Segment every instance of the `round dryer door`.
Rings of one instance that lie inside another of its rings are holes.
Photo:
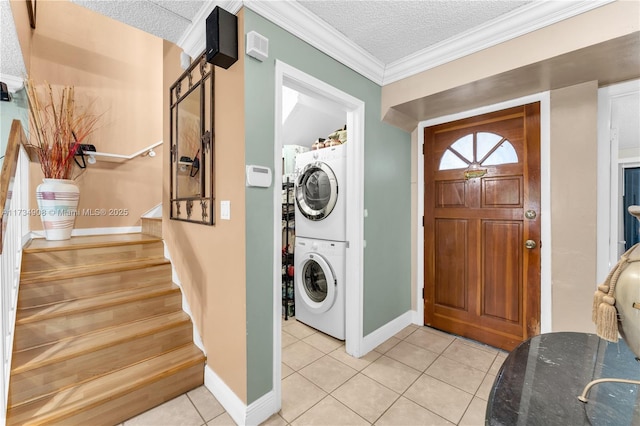
[[[329,215],[335,206],[338,198],[338,183],[335,175],[333,171],[326,163],[318,161],[318,162],[309,163],[301,172],[296,181],[295,190],[296,202],[300,212],[307,218],[311,220],[321,220]]]
[[[300,272],[296,271],[297,276],[296,283],[298,287],[298,295],[303,299],[302,302],[306,305],[307,309],[314,313],[323,313],[329,310],[334,304],[336,297],[336,280],[332,269],[323,257],[315,253],[306,253],[300,263]]]

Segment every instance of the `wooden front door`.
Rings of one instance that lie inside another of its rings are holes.
[[[424,141],[425,215],[424,221],[425,267],[424,300],[426,325],[509,350],[522,341],[539,333],[540,307],[540,147],[539,102],[431,127],[425,128]]]

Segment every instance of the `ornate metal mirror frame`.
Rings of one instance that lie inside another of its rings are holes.
[[[170,88],[170,203],[170,219],[213,225],[215,216],[214,169],[215,152],[214,131],[214,66],[206,62],[204,52],[177,80]]]

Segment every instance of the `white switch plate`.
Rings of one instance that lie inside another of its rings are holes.
[[[230,220],[230,201],[226,200],[220,202],[220,218],[224,220]]]

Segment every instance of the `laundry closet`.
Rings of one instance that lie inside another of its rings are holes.
[[[282,297],[283,319],[287,321],[291,317],[335,338],[345,340],[346,212],[346,171],[348,164],[345,145],[348,141],[346,124],[347,112],[329,99],[307,94],[285,86],[282,95],[282,146]]]

